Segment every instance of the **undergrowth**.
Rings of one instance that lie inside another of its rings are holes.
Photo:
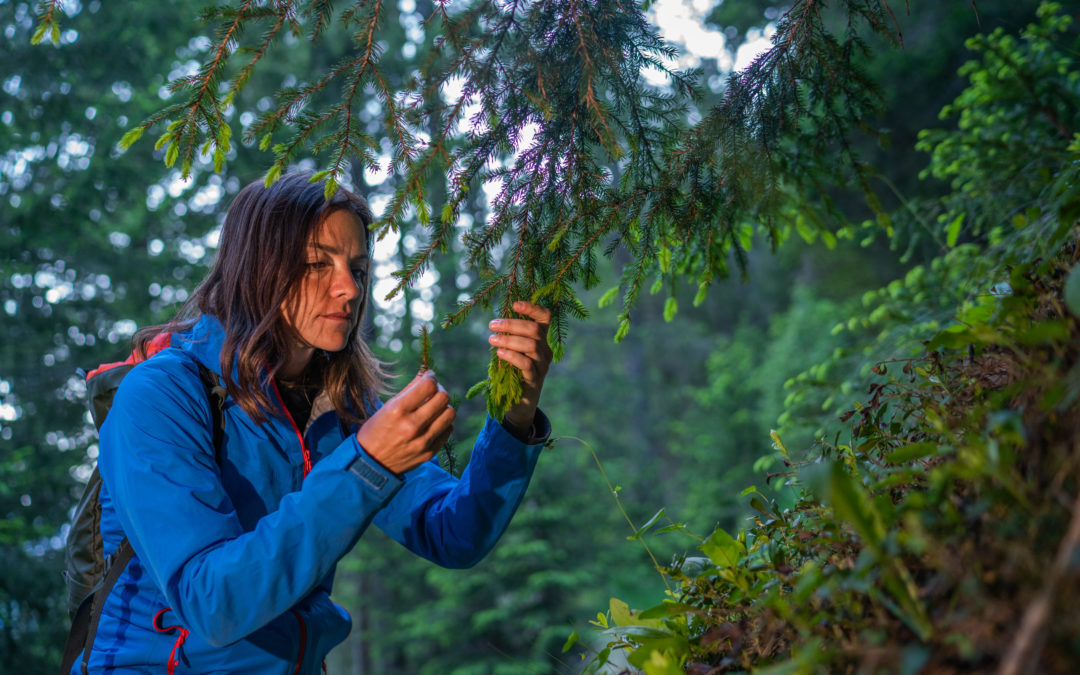
[[[860,338],[861,349],[843,350],[790,383],[789,412],[816,410],[822,426],[813,447],[794,451],[774,432],[776,478],[798,497],[787,505],[751,485],[741,495],[756,514],[750,527],[733,534],[716,528],[695,552],[658,568],[670,590],[656,606],[634,611],[617,599],[593,622],[603,636],[585,672],[710,673],[831,673],[1076,672],[1080,656],[1080,389],[1080,251],[1078,247],[1080,156],[1080,75],[1073,58],[1080,50],[1068,16],[1055,3],[1043,3],[1038,24],[1028,27],[1019,40],[999,32],[969,41],[982,59],[963,67],[971,85],[942,115],[959,119],[958,130],[925,132],[920,147],[931,153],[931,174],[952,183],[950,196],[908,210],[941,245],[940,256],[886,287],[866,294],[864,312],[835,328]],[[640,539],[654,521],[633,530]]]

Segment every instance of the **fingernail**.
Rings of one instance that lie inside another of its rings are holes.
[[[497,342],[497,336],[495,335],[489,335],[488,339],[489,343],[494,344]]]

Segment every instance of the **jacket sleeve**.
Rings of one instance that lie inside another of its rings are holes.
[[[369,457],[351,436],[312,469],[299,490],[283,496],[277,509],[260,519],[254,529],[245,531],[225,490],[213,454],[210,414],[195,364],[159,357],[140,365],[125,377],[101,431],[99,467],[120,523],[139,560],[186,627],[218,647],[237,641],[273,620],[309,594],[353,546],[376,513],[404,483]]]
[[[374,523],[390,536],[414,552],[444,567],[465,568],[476,564],[491,550],[508,525],[522,499],[550,429],[550,423],[542,412],[537,410],[536,430],[537,442],[530,444],[522,442],[489,416],[476,442],[468,464],[460,479],[456,479],[439,467],[437,457],[404,475],[404,485],[374,519]]]

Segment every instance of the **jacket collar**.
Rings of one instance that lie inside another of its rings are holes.
[[[221,373],[221,355],[224,344],[225,330],[217,317],[210,315],[203,315],[191,328],[175,335],[171,346],[176,347],[186,352],[220,377]],[[320,391],[314,402],[307,426],[302,432],[306,434],[307,429],[321,415],[332,410],[333,406],[326,391]],[[272,401],[277,401],[277,397],[268,381],[263,383],[264,390]],[[232,378],[234,382],[238,381],[238,366],[234,362],[232,370]]]

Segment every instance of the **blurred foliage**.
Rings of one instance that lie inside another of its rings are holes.
[[[740,493],[755,512],[753,524],[734,535],[719,527],[699,545],[700,557],[680,557],[660,572],[678,585],[661,603],[637,612],[616,598],[594,623],[608,638],[588,670],[596,672],[618,651],[632,667],[646,673],[795,672],[1073,672],[1079,660],[1076,565],[1080,549],[1080,467],[1077,463],[1080,387],[1080,299],[1067,289],[1080,282],[1080,202],[1075,187],[1080,176],[1080,108],[1070,103],[1080,91],[1077,35],[1059,3],[1042,3],[1038,20],[1014,38],[1000,30],[967,42],[980,58],[961,68],[970,84],[942,116],[957,119],[957,128],[923,134],[934,176],[952,181],[953,191],[941,199],[932,235],[943,244],[939,257],[863,298],[864,307],[833,332],[855,334],[854,342],[790,381],[789,412],[821,399],[817,439],[803,452],[772,433],[780,475],[798,497],[790,506],[752,486]]]

